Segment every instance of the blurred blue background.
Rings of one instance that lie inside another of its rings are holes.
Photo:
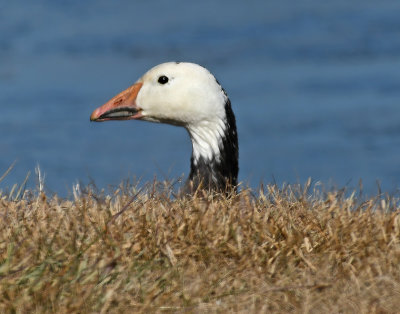
[[[192,61],[207,67],[219,80],[230,96],[237,119],[240,147],[240,180],[254,188],[262,182],[293,183],[306,181],[309,177],[326,185],[356,187],[362,178],[366,193],[377,192],[376,180],[380,180],[382,189],[394,194],[400,185],[400,6],[399,0],[309,1],[217,1],[209,0],[192,2],[180,0],[160,1],[4,1],[0,2],[0,175],[16,160],[16,166],[0,184],[0,190],[23,181],[28,171],[33,171],[27,186],[35,187],[34,167],[38,164],[45,176],[47,190],[66,196],[75,182],[89,183],[91,179],[101,188],[118,184],[124,179],[136,177],[145,182],[153,179],[176,178],[189,172],[190,140],[184,129],[163,125],[133,121],[124,122],[90,123],[89,116],[94,109],[131,84],[152,66],[168,61]]]

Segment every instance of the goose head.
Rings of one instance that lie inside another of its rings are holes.
[[[190,135],[192,142],[191,172],[189,176],[188,184],[195,188],[202,186],[214,189],[224,189],[228,185],[236,185],[238,169],[238,146],[235,120],[228,97],[216,79],[207,69],[194,63],[168,62],[156,66],[148,71],[131,86],[114,97],[93,112],[89,120],[99,122],[111,120],[139,120],[170,124],[184,127]]]

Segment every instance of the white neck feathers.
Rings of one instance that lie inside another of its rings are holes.
[[[194,125],[187,126],[188,131],[192,141],[193,150],[192,154],[193,158],[195,165],[200,158],[210,161],[214,159],[215,161],[220,162],[220,150],[222,146],[222,140],[225,135],[226,127],[226,119],[219,119],[216,121],[202,121]]]

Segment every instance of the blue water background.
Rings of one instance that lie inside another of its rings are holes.
[[[119,184],[122,180],[135,177],[144,182],[154,179],[176,178],[189,172],[190,142],[185,130],[177,127],[135,121],[99,123],[89,123],[90,113],[114,95],[129,86],[149,68],[165,61],[192,61],[203,65],[214,73],[228,93],[236,115],[240,146],[240,180],[254,188],[262,182],[293,183],[306,181],[309,177],[328,186],[356,188],[362,178],[365,191],[374,194],[377,190],[377,179],[384,191],[395,193],[400,185],[400,0],[308,1],[184,1],[178,0],[160,1],[42,1],[0,1],[0,175],[16,160],[15,168],[0,184],[3,190],[23,181],[28,171],[32,172],[27,187],[35,187],[34,167],[38,164],[44,174],[47,191],[67,196],[75,182],[86,184],[92,180],[101,188]]]

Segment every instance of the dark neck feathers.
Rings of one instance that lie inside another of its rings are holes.
[[[207,156],[195,156],[194,152],[192,153],[190,174],[186,185],[186,189],[192,192],[196,190],[200,187],[208,190],[212,190],[222,192],[226,191],[237,186],[238,168],[238,141],[235,117],[231,107],[230,99],[226,97],[225,107],[226,117],[224,123],[225,125],[224,132],[218,139],[219,154],[213,154],[211,159]]]

